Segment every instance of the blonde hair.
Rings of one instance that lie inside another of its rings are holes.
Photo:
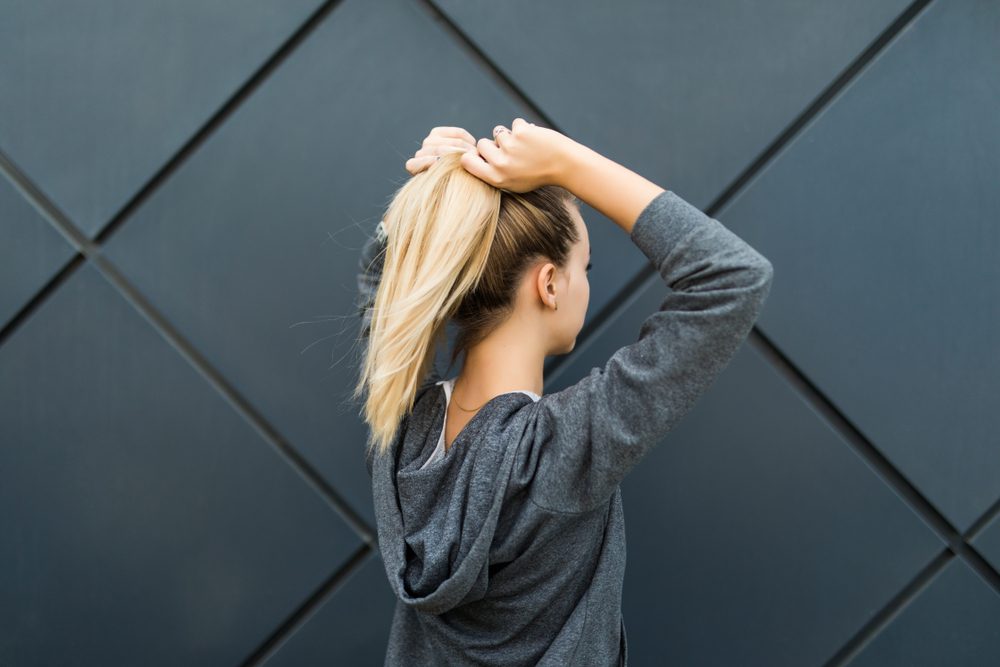
[[[362,415],[369,428],[367,448],[383,455],[389,448],[402,418],[411,412],[422,383],[435,362],[437,346],[445,339],[445,326],[453,319],[459,330],[451,356],[452,366],[460,353],[480,342],[513,312],[518,285],[527,267],[545,257],[561,268],[565,267],[572,245],[581,238],[566,205],[579,203],[575,195],[560,186],[546,185],[527,193],[514,193],[499,189],[468,173],[460,163],[460,152],[444,154],[430,167],[411,178],[394,193],[384,217],[388,237],[380,282],[372,306],[370,330],[359,341],[364,347],[359,379],[354,390],[355,400],[367,392]]]

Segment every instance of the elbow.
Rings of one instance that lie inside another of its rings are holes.
[[[763,255],[759,251],[753,250],[754,260],[749,268],[750,272],[753,277],[753,286],[759,290],[768,291],[772,282],[774,270],[771,262]]]
[[[759,269],[761,276],[760,280],[764,283],[767,288],[769,288],[773,280],[773,274],[774,272],[772,263],[765,257],[761,254],[760,259],[761,260]]]
[[[750,302],[754,320],[758,316],[760,311],[768,297],[770,293],[774,271],[772,263],[762,255],[758,255],[759,260],[754,266],[752,272],[753,278],[749,288],[752,295]]]

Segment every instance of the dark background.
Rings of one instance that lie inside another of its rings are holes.
[[[394,602],[374,538],[373,508],[362,456],[365,429],[350,395],[357,369],[355,297],[358,252],[424,136],[436,125],[464,126],[478,138],[517,116],[558,129],[650,178],[725,223],[773,262],[775,283],[754,332],[697,407],[622,483],[629,545],[623,609],[633,665],[997,665],[1000,652],[1000,3],[988,0],[569,2],[226,0],[172,2],[7,0],[0,13],[0,665],[381,665]],[[631,341],[663,296],[642,255],[610,220],[584,206],[594,249],[589,320],[575,351],[548,367],[546,392],[562,389]]]

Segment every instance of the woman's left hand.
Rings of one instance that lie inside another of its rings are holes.
[[[477,149],[476,139],[467,130],[457,127],[444,126],[433,128],[413,157],[406,161],[405,168],[413,176],[428,168],[440,155],[451,152],[464,152]]]

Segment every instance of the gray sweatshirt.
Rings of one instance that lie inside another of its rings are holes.
[[[438,452],[449,394],[436,368],[423,382],[411,413],[403,418],[389,454],[365,460],[371,479],[379,548],[389,582],[397,598],[384,665],[458,665],[627,665],[627,645],[621,605],[626,549],[620,481],[691,409],[744,342],[769,292],[773,273],[771,262],[718,221],[668,190],[657,195],[638,216],[630,235],[669,288],[658,309],[644,320],[636,341],[617,350],[606,362],[564,390],[536,397],[520,390],[494,396],[472,417],[443,456]],[[378,234],[367,241],[360,260],[358,307],[364,335],[370,324],[370,309],[380,277],[385,245]]]

